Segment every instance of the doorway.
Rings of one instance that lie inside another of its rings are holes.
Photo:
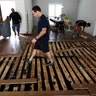
[[[2,1],[4,0],[0,1],[1,9],[2,16],[3,22],[5,20],[8,15],[9,17],[9,15],[11,12],[11,8],[14,8],[15,10],[15,1],[4,1],[6,0]],[[12,31],[11,25],[13,24],[11,23],[10,22],[10,27]],[[13,35],[13,32],[11,31],[11,35]]]

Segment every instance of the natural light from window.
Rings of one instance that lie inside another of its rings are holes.
[[[62,4],[49,4],[49,18],[58,17],[60,17],[60,15],[62,12]],[[52,26],[52,22],[50,22],[51,24]]]
[[[2,12],[3,20],[7,19],[6,18],[7,15],[8,17],[11,12],[11,8],[15,8],[15,1],[0,1],[1,8]],[[7,3],[7,7],[6,5]]]
[[[58,16],[56,17],[60,16],[60,15],[62,11],[62,4],[49,4],[49,17],[51,17]]]

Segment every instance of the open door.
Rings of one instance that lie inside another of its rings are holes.
[[[12,1],[7,0],[3,0],[1,1],[0,2],[0,6],[1,4],[0,8],[0,10],[1,8],[0,13],[2,17],[2,20],[0,21],[5,21],[6,17],[9,16],[10,12],[11,14],[11,8],[14,8],[15,10],[15,1],[14,0]],[[12,22],[10,22],[11,31],[12,35],[14,34],[12,30],[12,29],[11,25],[12,27]],[[6,5],[7,3],[7,7]]]

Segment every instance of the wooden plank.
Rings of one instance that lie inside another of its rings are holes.
[[[71,76],[69,75],[69,73],[65,67],[64,64],[67,65],[69,63],[65,60],[65,58],[62,58],[63,62],[61,61],[61,59],[57,58],[58,62],[59,63],[64,74],[64,73],[67,80],[70,82],[73,83]],[[64,49],[65,51],[66,49],[65,50],[63,45],[62,42],[59,42],[60,43],[61,49]],[[63,54],[62,53],[59,53],[60,54],[60,56],[63,56]],[[65,52],[65,55],[69,55]],[[60,48],[59,46],[58,49]],[[56,53],[56,52],[53,52]],[[57,50],[58,51],[58,50]],[[63,63],[64,62],[64,63]],[[66,62],[66,63],[65,63]]]
[[[81,84],[74,84],[73,87],[75,89],[89,89],[91,87],[96,88],[96,84],[89,84],[83,83]]]
[[[64,80],[63,76],[59,67],[58,66],[57,62],[55,60],[54,65],[54,67],[56,71],[56,73],[58,77],[60,82],[63,89],[63,90],[67,90],[67,87]],[[58,60],[59,61],[60,61],[59,57]],[[61,61],[60,64],[61,65],[62,65]]]
[[[79,85],[80,81],[78,79],[80,74],[79,73],[76,67],[73,62],[69,57],[68,59],[68,63],[69,61],[70,68],[72,68],[73,72],[72,76],[74,79],[75,83],[78,83]],[[71,70],[70,69],[70,71],[71,71]]]
[[[14,59],[14,57],[12,57],[6,66],[6,67],[1,77],[2,80],[5,78],[9,70],[12,63]]]
[[[55,74],[53,69],[51,65],[49,68],[51,76],[52,82],[56,83],[54,85],[53,83],[54,89],[55,90],[59,90],[59,86],[57,82],[56,78],[54,78]],[[52,43],[53,46],[52,47],[53,51],[52,49],[53,53],[54,54],[56,55],[54,51],[54,50],[58,50],[58,43],[54,43],[53,41],[53,45]],[[66,89],[66,85],[63,81],[62,83],[63,86],[64,84],[63,89],[67,90]],[[59,75],[58,74],[59,70],[58,69],[57,75],[60,81],[64,78],[61,78],[61,80],[60,79]],[[54,67],[56,63],[54,59]],[[57,71],[57,70],[56,69],[56,71]],[[60,75],[61,75],[61,74],[60,73]]]
[[[61,43],[64,48],[65,51],[67,49],[66,42],[63,42]],[[66,57],[69,56],[67,52],[68,51],[64,52],[64,53]]]
[[[78,74],[79,78],[81,83],[85,83],[86,81],[83,76],[81,71],[79,69],[80,66],[78,65],[80,65],[78,61],[74,56],[72,59],[75,63],[75,65],[78,69],[77,73],[75,74]]]
[[[86,90],[69,90],[67,91],[30,91],[16,92],[0,92],[0,95],[3,96],[90,96],[89,92]]]
[[[48,78],[48,74],[46,66],[46,61],[45,63],[44,58],[42,58],[42,64],[44,76],[44,80],[45,86],[47,91],[51,90],[50,87],[49,81]]]
[[[9,57],[7,57],[4,61],[1,67],[0,68],[0,75],[2,80],[5,78],[7,73],[4,74],[6,67],[8,64],[7,64],[9,61]],[[9,88],[9,86],[5,86],[5,90]],[[1,84],[0,86],[1,88]],[[3,76],[2,77],[2,75],[3,75]]]
[[[74,58],[73,52],[72,54],[73,51],[74,50],[78,50],[82,48],[78,47],[75,47],[77,46],[73,43],[75,42],[67,42],[67,45],[70,46],[70,49],[72,49],[69,54],[71,56],[72,55],[73,57],[71,58],[66,59],[68,60],[69,64],[72,69],[74,73],[77,78],[77,82],[75,83],[80,83],[79,78],[80,78],[80,74],[76,66],[75,65],[75,64],[72,59],[73,58]],[[72,46],[73,47],[71,47],[71,46]],[[74,78],[74,77],[73,76],[73,78]]]
[[[58,84],[56,78],[54,78],[55,76],[55,74],[52,66],[49,66],[49,70],[51,78],[53,84],[54,90],[59,90]]]
[[[63,67],[63,62],[61,61],[61,58],[57,58],[58,61],[58,63],[57,63],[56,59],[55,62],[54,62],[55,64],[54,64],[54,67],[55,67],[58,77],[62,86],[63,90],[66,90],[67,89],[67,86],[66,87],[65,81],[62,72],[64,69],[62,69],[62,67],[65,68]],[[56,46],[57,46],[57,51],[58,49],[61,49],[59,45],[60,42],[56,43]],[[59,53],[60,54],[60,56],[63,56],[63,54],[62,53]],[[60,70],[61,67],[62,71]],[[67,79],[69,79],[67,78]],[[59,64],[58,64],[59,63]],[[62,66],[62,67],[61,66]],[[68,75],[68,74],[67,75]]]
[[[18,67],[16,78],[19,79],[21,75],[23,69],[24,63],[23,59],[26,57],[27,51],[29,47],[30,44],[27,44],[26,48],[21,59],[21,61],[19,65],[19,69]],[[26,62],[25,64],[27,64]]]
[[[0,57],[0,64],[1,66],[1,62],[4,58],[5,57]]]
[[[76,48],[68,48],[63,50],[59,50],[55,51],[56,53],[60,52],[64,52],[69,51],[67,52],[80,49],[83,49],[78,47]]]
[[[69,61],[72,69],[72,67],[77,77],[78,77],[78,79],[80,80],[80,82],[83,82],[85,81],[83,77],[81,74],[80,70],[80,71],[78,66],[76,67],[76,65],[81,65],[79,63],[75,57],[72,57]],[[70,45],[72,44],[73,45],[75,43],[75,45],[77,45],[75,46],[76,47],[76,46],[80,46],[80,43],[76,42],[71,43]],[[74,56],[74,52],[75,50],[72,50],[73,53],[73,56]],[[81,48],[76,50],[80,50]],[[74,61],[74,64],[73,61]],[[75,64],[77,64],[75,65]],[[79,48],[79,47],[78,47]],[[77,56],[76,56],[77,57]],[[68,59],[69,59],[69,58]],[[78,68],[78,69],[77,69]]]
[[[79,82],[75,74],[72,69],[68,63],[64,58],[63,61],[64,59],[64,63],[68,71],[69,72],[72,79],[74,83],[79,83]]]
[[[22,55],[22,57],[24,57],[25,59],[29,46],[30,46],[30,42],[29,44],[28,41],[25,49]]]
[[[29,71],[29,64],[25,63],[24,70],[26,72],[24,74],[22,74],[22,79],[26,79]],[[32,45],[32,43],[28,43],[28,49],[26,50],[26,56],[27,58],[30,58],[31,52],[32,50],[31,49],[32,49],[32,46],[31,45]],[[25,90],[25,87],[26,87],[25,84],[22,84],[20,88],[20,91],[24,91]],[[29,78],[32,76],[28,77]],[[30,72],[32,72],[30,71]],[[30,66],[31,67],[31,66]],[[31,68],[30,68],[31,69]],[[29,73],[30,74],[30,73]]]
[[[28,43],[29,45],[26,55],[27,55],[27,59],[28,57],[29,59],[32,54],[34,44],[30,43]]]
[[[3,62],[2,66],[0,66],[0,77],[1,75],[5,69],[8,62],[9,58],[6,58]]]
[[[84,49],[84,50],[88,55],[89,56],[92,58],[91,62],[92,62],[95,67],[96,65],[95,64],[96,60],[95,55],[96,57],[96,53],[93,51],[92,50],[92,46],[91,48],[87,47],[85,48]],[[96,48],[94,49],[95,51],[96,49]]]
[[[14,63],[12,69],[11,68],[11,73],[9,77],[9,79],[14,78],[16,77],[14,76],[17,68],[18,68],[19,63],[20,59],[20,57],[16,57],[14,61],[12,62]]]
[[[87,50],[87,49],[83,48],[83,50],[80,51],[83,52],[85,58],[86,57],[91,62],[90,67],[93,67],[93,64],[96,64],[96,61],[93,58],[90,57],[92,56],[92,53],[90,52],[90,50]],[[92,64],[92,63],[94,63]],[[91,65],[92,64],[92,66]]]
[[[85,62],[85,64],[88,66],[84,68],[94,68],[94,66],[92,64],[92,62],[89,62],[93,60],[87,55],[89,54],[86,54],[86,51],[82,50],[81,51],[81,56],[86,58],[83,58]],[[87,72],[91,77],[91,79],[92,77],[95,82],[96,80],[96,78],[94,78],[96,75],[96,74],[93,74],[95,73],[91,70],[86,70]],[[90,82],[91,84],[92,79]],[[94,63],[95,63],[95,62],[94,61]],[[84,64],[83,63],[83,65],[84,65]]]
[[[24,63],[23,59],[26,57],[27,51],[29,47],[30,43],[28,44],[27,42],[26,48],[23,53],[21,59],[20,57],[21,60],[19,64],[19,66],[17,70],[16,79],[18,79],[23,78],[20,76],[24,76],[22,74],[23,66],[24,68]],[[20,86],[14,86],[13,89],[13,91],[18,91],[19,87]],[[24,90],[25,86],[21,87],[23,86],[21,84],[20,90]],[[26,63],[25,63],[26,65],[28,64]]]
[[[67,58],[68,62],[65,59],[63,59],[64,62],[66,62],[65,65],[68,71],[69,70],[70,75],[73,75],[71,76],[74,81],[73,82],[79,83],[79,82],[75,74],[69,65],[69,64],[72,64],[71,58]],[[68,41],[65,42],[65,46],[66,46],[65,52],[66,50],[68,50],[68,49],[74,49],[74,48],[69,48],[68,46],[71,46]],[[68,52],[71,57],[73,54],[71,52]],[[66,64],[67,63],[69,62],[69,64]],[[76,48],[77,49],[77,48]],[[73,67],[73,66],[72,67]],[[74,69],[74,68],[73,69]]]
[[[91,95],[92,96],[96,96],[96,84],[83,84],[85,83],[78,85],[79,84],[75,84],[74,83],[73,88],[77,90],[78,89],[82,89],[83,90],[87,89]]]
[[[54,42],[52,44],[52,51],[57,51],[56,48],[56,46]],[[56,56],[57,54],[54,52],[53,54]]]
[[[41,71],[40,58],[37,58],[37,72],[38,84],[38,91],[42,91],[43,90],[42,87],[42,82],[43,84],[42,80]],[[40,51],[37,51],[37,55],[38,53]]]
[[[25,84],[28,83],[26,84],[31,83],[37,83],[37,79],[35,78],[31,78],[29,79],[16,79],[4,80],[0,80],[0,85],[11,84]]]
[[[32,65],[31,74],[31,78],[34,78],[35,76],[35,67],[36,63],[35,65],[35,59],[32,60]]]
[[[54,56],[57,54],[54,53],[54,49],[52,41],[49,45],[50,51],[53,61],[54,61]]]
[[[70,49],[69,45],[70,47],[69,42],[70,41],[66,41],[65,45],[66,43],[66,49]],[[71,51],[68,51],[69,56],[73,56]]]
[[[89,82],[90,81],[91,83],[93,83],[92,79],[90,77],[84,69],[83,67],[87,67],[86,63],[84,62],[84,60],[82,59],[82,56],[78,56],[81,55],[81,52],[78,49],[77,52],[76,51],[73,51],[74,55],[76,55],[76,57],[81,57],[77,59],[79,60],[80,63],[79,65],[77,64],[77,65],[82,74],[86,79]],[[82,66],[84,66],[82,67]]]
[[[36,67],[35,59],[33,59],[32,62],[31,74],[31,78],[35,78],[35,73],[36,75],[35,70],[35,65]],[[32,84],[31,87],[32,87],[32,91],[34,91],[34,84]]]
[[[72,84],[73,84],[73,81],[71,76],[70,75],[70,74],[67,69],[65,65],[68,64],[68,63],[65,58],[62,58],[62,59],[64,63],[59,65],[61,66],[63,73],[64,73],[67,80]],[[61,60],[58,61],[61,62]]]
[[[55,53],[54,55],[52,48],[53,50],[52,42],[49,43],[49,47],[53,60],[54,58],[54,57]]]
[[[77,65],[74,65],[78,63],[76,58],[74,57],[73,50],[71,51],[73,56],[72,58],[68,58],[69,63],[77,78],[78,78],[78,82],[75,83],[80,83],[81,81],[84,82],[84,78],[82,78],[82,76],[78,69],[79,68],[75,66]],[[74,51],[77,50],[83,49],[76,46],[78,46],[78,42],[76,43],[77,42],[72,42],[67,46],[71,46],[74,47],[72,46],[77,47]],[[73,47],[73,49],[74,49],[74,48]],[[73,61],[74,61],[74,62],[73,63]]]
[[[71,41],[70,44],[73,48],[76,47],[80,46],[80,43],[77,41],[73,42],[75,41]]]
[[[65,80],[61,71],[57,63],[56,61],[54,66],[56,70],[58,77],[62,86],[63,90],[67,90],[67,86]],[[61,68],[65,75],[65,78],[69,81],[71,82],[73,80],[70,80],[69,72],[68,74],[66,70],[66,68],[62,65],[64,64],[60,62],[62,62],[60,58],[56,58],[58,59],[58,63],[59,63]]]

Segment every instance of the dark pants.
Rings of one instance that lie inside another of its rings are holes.
[[[12,27],[13,31],[16,32],[15,30],[17,30],[17,31],[19,35],[20,28],[20,24],[13,24]]]
[[[40,40],[36,40],[38,41],[35,43],[34,49],[37,49],[43,51],[45,53],[49,52],[49,49],[48,40],[43,40],[45,41]]]

